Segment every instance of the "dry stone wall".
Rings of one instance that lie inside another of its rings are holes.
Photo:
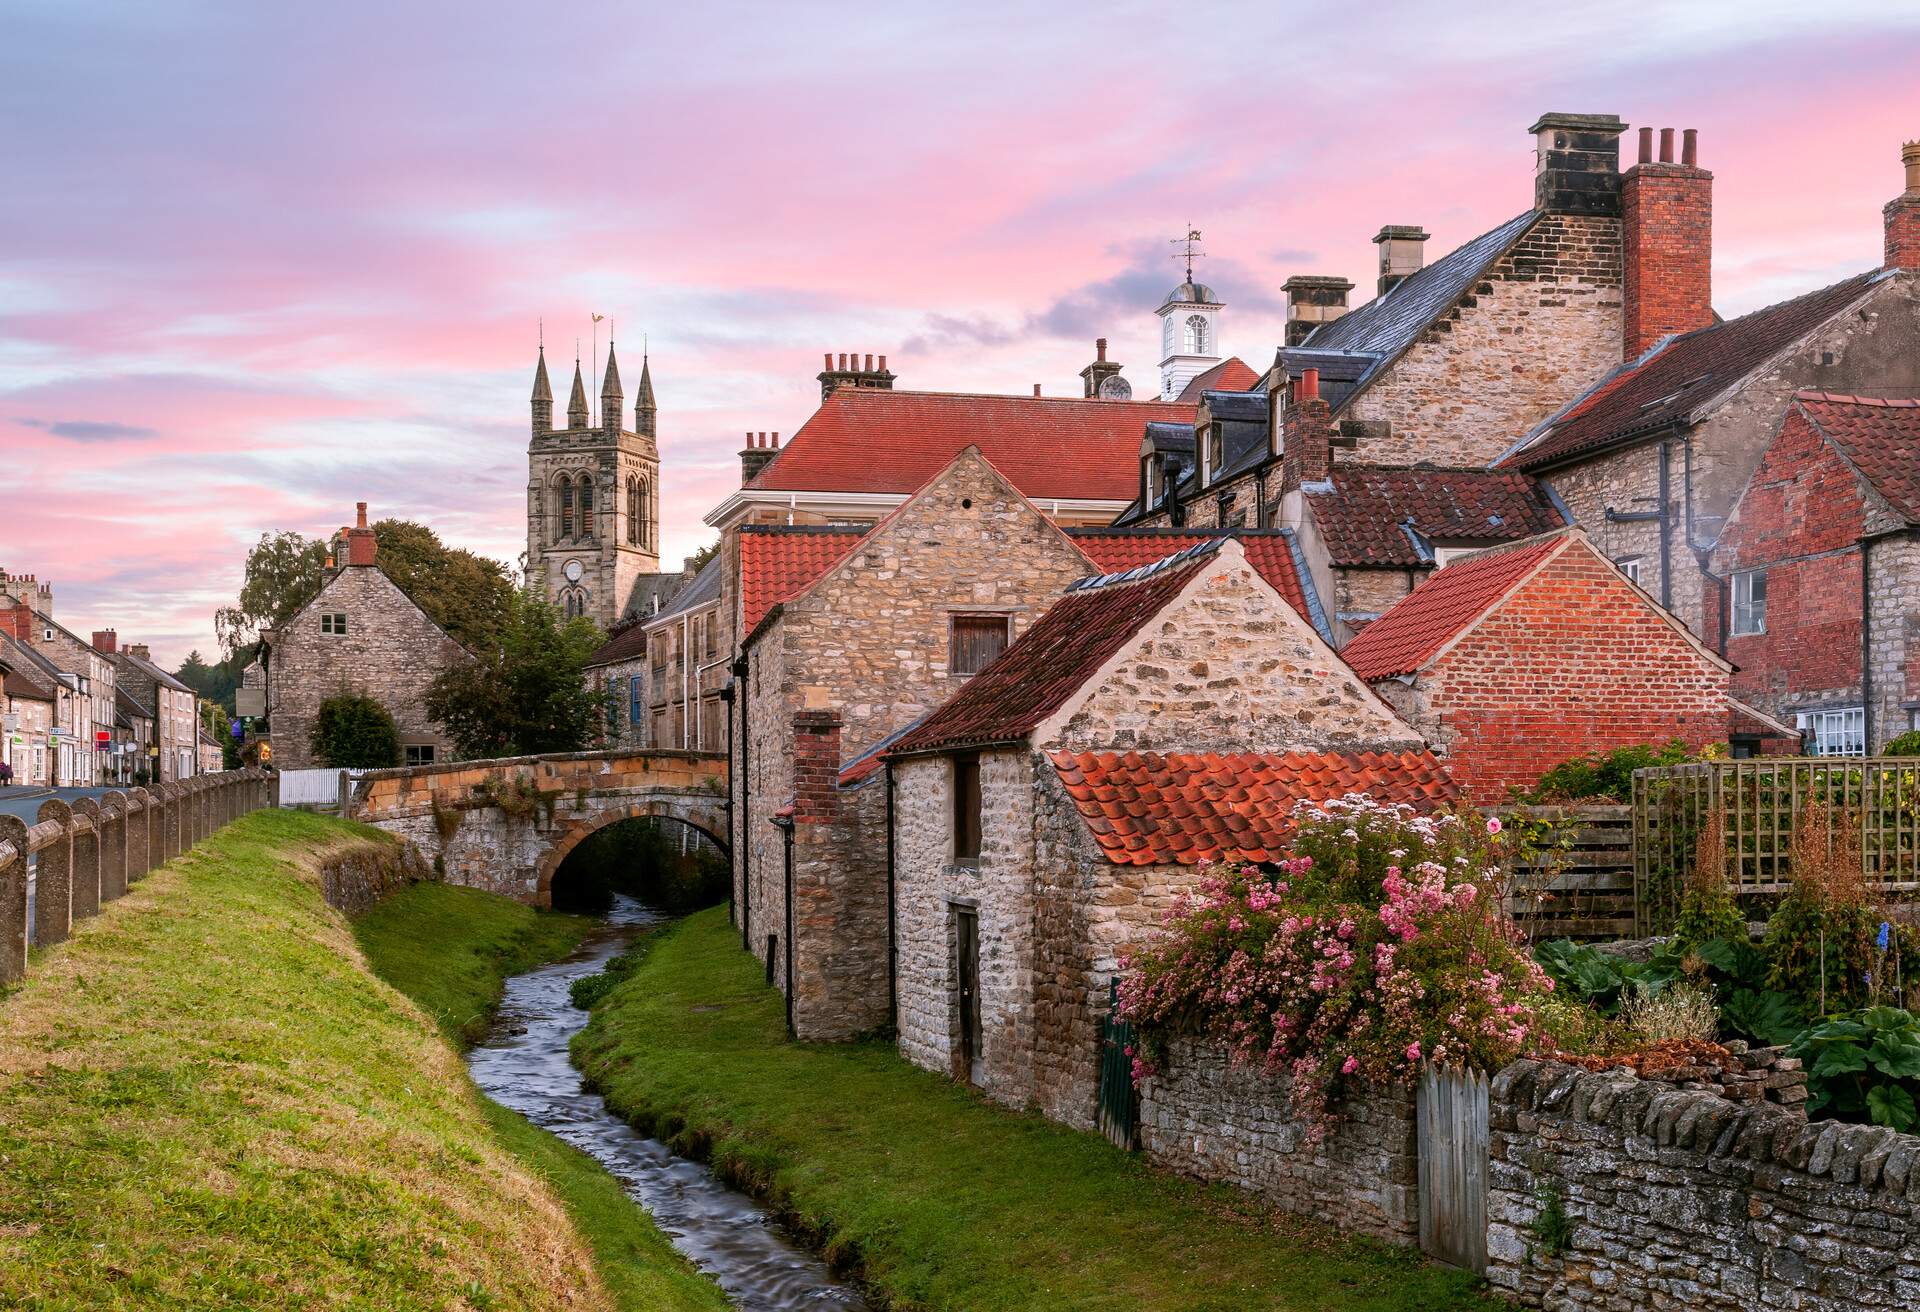
[[[350,916],[360,915],[388,896],[412,884],[432,879],[433,871],[417,848],[410,843],[367,841],[337,852],[322,863],[321,872],[323,897],[328,904]]]

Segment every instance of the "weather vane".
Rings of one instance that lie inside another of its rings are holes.
[[[1175,254],[1172,258],[1185,261],[1186,281],[1191,282],[1193,274],[1193,261],[1197,258],[1205,258],[1205,253],[1196,251],[1195,247],[1202,239],[1201,232],[1189,225],[1184,238],[1170,240],[1170,244],[1185,246],[1184,252]]]

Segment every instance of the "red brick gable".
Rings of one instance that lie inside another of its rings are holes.
[[[1368,682],[1417,672],[1452,640],[1471,627],[1531,572],[1567,546],[1571,536],[1564,533],[1481,553],[1434,572],[1410,594],[1368,626],[1340,653],[1352,669]]]
[[[772,607],[793,598],[853,551],[868,530],[861,528],[778,527],[747,525],[740,530],[740,586],[742,602],[742,634],[751,634]]]
[[[1108,861],[1123,865],[1193,864],[1203,859],[1262,862],[1285,854],[1293,829],[1292,812],[1299,801],[1325,801],[1355,792],[1428,810],[1456,799],[1460,792],[1432,753],[1076,753],[1057,751],[1048,755],[1065,789]]]
[[[1912,522],[1920,522],[1920,398],[1877,398],[1803,391],[1796,395],[1797,409],[1811,419],[1825,437],[1839,448],[1895,512]]]
[[[909,495],[925,485],[968,446],[975,446],[1021,493],[1033,500],[1133,500],[1139,491],[1139,447],[1148,422],[1194,423],[1197,406],[1180,402],[1131,402],[843,388],[832,393],[773,460],[747,485],[749,490],[844,492]]]

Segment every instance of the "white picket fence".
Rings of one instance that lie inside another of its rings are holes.
[[[339,809],[350,781],[361,776],[365,771],[329,768],[280,771],[280,803],[282,807],[316,806]]]

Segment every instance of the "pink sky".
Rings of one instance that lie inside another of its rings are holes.
[[[795,431],[813,410],[822,351],[885,352],[904,387],[1074,394],[1094,336],[1106,335],[1139,393],[1154,387],[1155,305],[1178,278],[1168,241],[1191,222],[1207,237],[1202,275],[1226,300],[1223,347],[1259,365],[1281,336],[1280,283],[1292,273],[1342,274],[1369,290],[1380,225],[1422,223],[1434,257],[1531,203],[1531,120],[1544,110],[1617,113],[1631,124],[1699,128],[1702,163],[1715,171],[1716,305],[1735,314],[1878,264],[1881,205],[1900,189],[1899,143],[1920,135],[1920,9],[1862,2],[1572,6],[1506,5],[691,6],[454,4],[136,5],[30,0],[3,20],[0,89],[10,164],[0,217],[0,567],[55,580],[60,618],[81,631],[110,625],[172,665],[192,646],[213,657],[212,610],[234,595],[247,546],[266,530],[320,534],[350,518],[353,501],[434,526],[446,540],[512,562],[522,550],[526,430],[536,322],[544,316],[557,375],[594,310],[615,317],[629,387],[647,334],[660,406],[667,561],[708,540],[701,518],[735,483],[744,430]]]

